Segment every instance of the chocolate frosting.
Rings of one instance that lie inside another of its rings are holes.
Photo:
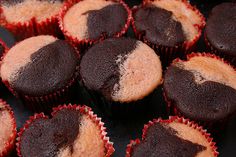
[[[166,10],[161,8],[159,8],[153,5],[147,5],[143,7],[137,10],[138,11],[134,14],[135,24],[135,25],[138,31],[144,35],[145,39],[154,44],[158,44],[159,45],[173,47],[179,45],[180,45],[186,40],[182,27],[181,23],[173,19],[173,15],[172,12]]]
[[[99,10],[91,10],[85,13],[86,14],[88,14],[87,24],[88,30],[88,38],[91,39],[97,39],[101,37],[101,36],[112,37],[117,33],[121,31],[125,25],[128,17],[127,11],[125,9],[121,4],[111,4],[113,5],[109,5]]]
[[[203,151],[207,148],[203,146],[180,138],[176,135],[179,134],[173,129],[167,126],[162,126],[161,124],[157,123],[156,123],[148,129],[146,138],[138,145],[134,147],[133,152],[131,156],[134,157],[195,157],[199,152]]]
[[[216,49],[221,52],[223,52],[231,56],[232,56],[236,57],[236,7],[236,3],[222,3],[214,8],[211,12],[207,21],[206,30],[206,36],[211,45]]]
[[[196,83],[194,74],[193,73],[197,71],[188,71],[176,66],[170,66],[167,71],[165,75],[164,84],[164,90],[166,93],[167,98],[173,102],[183,115],[192,119],[206,121],[216,121],[224,118],[236,111],[236,90],[229,86],[219,83],[211,81],[206,81],[200,84]]]
[[[119,72],[119,66],[117,62],[118,57],[124,57],[125,55],[129,53],[136,48],[136,46],[137,40],[128,38],[115,38],[113,39],[108,39],[94,46],[86,52],[84,56],[82,58],[80,65],[80,74],[83,82],[86,87],[91,90],[95,91],[100,92],[108,99],[110,99],[114,85],[119,82],[120,75]]]
[[[60,150],[66,147],[70,147],[71,154],[74,151],[73,144],[79,134],[80,124],[82,117],[81,113],[79,111],[70,109],[64,109],[60,111],[52,118],[50,119],[42,119],[44,118],[37,119],[26,129],[21,137],[20,147],[21,153],[23,157],[56,157]]]
[[[35,96],[39,96],[49,94],[58,90],[65,87],[74,76],[76,72],[76,67],[78,63],[78,59],[74,48],[64,41],[60,40],[56,41],[43,47],[34,53],[31,57],[31,62],[26,65],[20,69],[17,76],[14,81],[10,83],[12,88],[19,93],[26,95]]]

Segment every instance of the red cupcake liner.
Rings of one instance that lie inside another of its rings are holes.
[[[196,121],[203,126],[208,128],[212,133],[217,133],[224,129],[226,127],[228,120],[229,122],[230,114],[229,117],[224,117],[226,118],[215,121],[203,121],[196,119],[191,119],[195,121]],[[175,103],[168,99],[167,93],[163,87],[163,96],[166,103],[166,109],[169,115],[175,115],[177,116],[189,118],[190,117],[186,117],[176,106]],[[187,57],[186,61],[189,61],[192,58],[198,56],[208,57],[213,58],[219,60],[232,67],[236,71],[235,67],[231,66],[229,62],[225,61],[224,59],[219,57],[214,54],[202,52],[203,53],[197,52],[199,53],[192,53],[187,55]],[[180,62],[185,62],[185,61],[180,59],[181,58],[177,58],[171,63],[174,64]],[[217,131],[216,129],[217,127]]]
[[[229,63],[235,67],[236,67],[236,58],[235,56],[227,55],[226,53],[219,51],[213,47],[207,38],[206,33],[205,31],[204,36],[204,40],[207,47],[210,51],[210,53],[216,54],[217,55],[223,58],[229,62],[231,62]]]
[[[73,105],[69,104],[70,105],[61,105],[55,108],[53,108],[53,112],[50,114],[53,116],[59,111],[63,109],[69,109],[78,110],[85,115],[88,115],[91,120],[99,127],[100,131],[100,135],[104,143],[104,146],[106,150],[106,154],[105,157],[111,157],[115,150],[111,141],[110,143],[109,137],[107,137],[106,127],[104,127],[104,123],[101,120],[101,118],[98,118],[96,114],[94,114],[94,113],[90,107],[77,105]],[[38,114],[36,114],[29,119],[20,130],[18,134],[17,142],[16,145],[17,155],[20,157],[22,157],[20,148],[21,138],[21,137],[26,129],[37,119],[41,118],[46,119],[50,119],[42,113]]]
[[[8,22],[3,14],[3,10],[1,6],[0,7],[0,25],[2,26],[11,32],[14,36],[17,41],[21,41],[22,40],[33,36],[42,35],[52,35],[57,37],[61,37],[62,36],[62,32],[60,30],[58,22],[58,17],[59,13],[44,20],[39,22],[36,19],[36,17],[32,17],[32,19],[28,21],[22,22],[11,22],[13,23]]]
[[[94,44],[104,40],[107,38],[105,35],[106,34],[102,35],[101,36],[99,39],[78,39],[77,37],[73,37],[64,27],[63,20],[66,13],[75,3],[78,3],[82,0],[70,0],[69,2],[65,3],[65,4],[59,16],[59,26],[64,35],[66,39],[67,40],[81,52],[85,51],[88,48]],[[116,33],[113,37],[120,37],[124,36],[127,32],[130,25],[130,23],[132,19],[132,13],[130,9],[126,3],[122,0],[107,0],[105,1],[110,1],[119,2],[126,10],[128,14],[127,20],[125,25],[121,31]]]
[[[209,143],[212,149],[212,152],[214,155],[216,157],[219,155],[219,152],[217,152],[217,147],[215,142],[213,142],[213,138],[212,138],[210,133],[207,133],[207,132],[203,127],[198,125],[198,124],[194,122],[189,120],[190,119],[185,119],[182,117],[174,116],[170,116],[169,119],[165,120],[161,119],[162,118],[156,119],[152,120],[154,121],[149,121],[148,124],[145,124],[142,132],[143,132],[142,136],[142,140],[144,140],[146,138],[147,134],[147,130],[152,126],[157,123],[160,123],[169,124],[173,122],[177,122],[188,126],[196,130],[202,134],[206,139]],[[130,144],[127,145],[126,153],[126,157],[130,157],[132,156],[133,148],[142,142],[138,139],[135,140],[131,140]]]
[[[196,29],[198,30],[198,34],[195,37],[195,38],[190,41],[186,41],[181,45],[176,45],[175,47],[161,46],[163,45],[154,44],[147,40],[142,32],[139,32],[135,25],[135,20],[136,19],[132,18],[131,24],[134,32],[137,39],[142,41],[149,45],[149,46],[155,50],[158,55],[160,55],[162,61],[164,65],[165,66],[169,65],[172,61],[174,59],[178,57],[184,57],[190,52],[194,49],[198,41],[201,36],[202,32],[202,30],[206,24],[205,19],[201,12],[195,7],[191,5],[188,1],[184,0],[178,0],[176,1],[181,1],[186,4],[187,8],[188,8],[195,12],[201,19],[201,24],[199,25],[195,25]],[[142,4],[138,6],[134,6],[132,9],[132,10],[133,16],[136,11],[149,3],[155,0],[144,0]]]
[[[10,136],[8,140],[5,144],[5,147],[3,151],[1,152],[0,153],[0,157],[4,157],[10,154],[11,152],[15,147],[15,141],[17,132],[16,129],[16,121],[14,117],[14,114],[11,108],[6,102],[1,99],[0,100],[0,104],[2,104],[4,108],[6,108],[9,112],[11,116],[11,118],[13,121],[13,128],[11,138]]]

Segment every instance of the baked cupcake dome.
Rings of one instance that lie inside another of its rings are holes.
[[[205,37],[207,45],[210,47],[213,52],[213,53],[217,54],[231,62],[232,64],[236,66],[236,34],[235,29],[236,25],[236,21],[234,18],[236,14],[236,3],[223,3],[219,5],[218,5],[212,9],[212,10],[207,21],[205,33]]]
[[[67,105],[69,106],[59,106],[58,108],[54,108],[54,112],[52,114],[52,118],[47,117],[42,114],[36,114],[27,121],[25,125],[21,130],[18,135],[19,136],[17,144],[17,148],[18,156],[23,157],[40,157],[44,156],[53,157],[57,156],[58,157],[80,157],[84,156],[89,157],[110,157],[114,151],[113,145],[106,136],[105,128],[102,123],[100,118],[93,114],[90,108],[85,106]]]
[[[3,58],[0,69],[1,77],[3,81],[15,95],[21,97],[26,98],[34,98],[47,99],[53,98],[59,96],[64,92],[74,83],[77,76],[78,57],[76,52],[74,48],[64,41],[51,36],[46,35],[42,35],[26,39],[18,43],[14,46],[7,52]]]
[[[11,151],[14,147],[16,135],[16,123],[12,109],[9,106],[6,102],[1,99],[0,100],[0,136],[0,156],[3,157],[9,155]]]
[[[199,126],[193,122],[189,121],[189,120],[177,117],[170,117],[170,120],[155,119],[144,126],[142,140],[141,142],[139,139],[133,141],[127,146],[126,157],[142,157],[146,156],[153,157],[164,157],[162,156],[169,157],[177,156],[200,157],[214,157],[218,156],[218,152],[215,150],[217,149],[213,140],[208,133]]]
[[[138,7],[134,8],[133,15],[134,18],[133,25],[134,30],[137,37],[150,45],[158,50],[157,53],[161,53],[160,54],[162,58],[163,55],[165,60],[172,56],[178,53],[182,52],[182,55],[191,48],[196,42],[199,38],[201,34],[201,29],[204,27],[205,23],[203,15],[195,8],[190,5],[187,1],[177,0],[145,0],[143,4]]]
[[[127,30],[129,26],[131,18],[131,12],[128,7],[123,1],[119,0],[95,0],[97,1],[89,0],[82,0],[74,4],[68,3],[64,9],[61,15],[60,22],[60,27],[67,39],[80,48],[84,46],[88,46],[97,41],[105,38],[118,37],[122,36]]]
[[[140,41],[134,39],[128,38],[115,38],[111,39],[108,39],[103,42],[97,44],[88,50],[82,58],[80,65],[80,72],[81,78],[83,83],[89,90],[97,92],[101,94],[107,99],[115,102],[126,103],[139,100],[150,94],[156,87],[162,83],[162,72],[161,63],[158,57],[152,49],[145,44]]]
[[[14,34],[18,41],[19,40],[20,40],[28,37],[43,34],[47,34],[58,35],[60,34],[60,29],[59,29],[57,17],[62,7],[65,0],[11,0],[3,0],[0,2],[1,6],[1,25],[5,27]]]
[[[196,54],[188,55],[188,61],[176,60],[167,70],[164,77],[164,84],[163,86],[166,98],[170,106],[178,113],[184,116],[192,119],[197,121],[204,122],[207,126],[225,120],[236,111],[236,73],[235,69],[221,59],[213,55],[207,54]]]

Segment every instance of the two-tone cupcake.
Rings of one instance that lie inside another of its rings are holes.
[[[34,110],[43,110],[50,109],[50,105],[49,107],[48,104],[52,104],[64,101],[71,95],[69,93],[74,85],[75,85],[78,74],[78,55],[75,49],[71,45],[64,41],[51,36],[46,35],[42,35],[26,39],[18,43],[9,50],[4,56],[1,63],[0,72],[2,80],[9,89],[15,95],[20,98],[28,104],[32,104],[29,106]]]

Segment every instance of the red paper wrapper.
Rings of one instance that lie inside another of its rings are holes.
[[[17,133],[16,128],[16,123],[13,111],[12,110],[8,104],[4,101],[1,99],[0,98],[0,102],[4,107],[5,108],[9,111],[9,112],[13,121],[13,128],[11,137],[9,137],[8,142],[5,143],[5,147],[3,151],[1,152],[0,153],[0,157],[4,157],[10,154],[13,149],[15,148],[15,144],[16,134]]]
[[[101,118],[98,118],[96,114],[93,113],[92,109],[86,106],[70,105],[72,104],[68,105],[59,106],[55,108],[53,108],[53,111],[51,115],[53,116],[59,111],[63,109],[68,109],[79,110],[82,114],[87,115],[88,115],[91,120],[93,120],[93,122],[97,124],[97,125],[100,129],[100,133],[101,137],[104,142],[104,144],[106,151],[106,156],[104,157],[108,157],[112,156],[113,152],[115,151],[113,145],[113,143],[109,141],[109,137],[105,136],[107,135],[106,129],[103,122],[101,122]],[[20,131],[18,134],[17,142],[16,144],[17,148],[16,148],[18,156],[21,157],[22,157],[20,147],[21,137],[25,130],[37,119],[42,118],[46,119],[50,118],[46,116],[42,113],[38,114],[36,114],[30,118],[20,130]]]
[[[226,119],[217,120],[216,122],[206,121],[200,121],[196,119],[192,119],[200,124],[209,129],[213,133],[218,133],[225,128],[226,125],[230,117],[230,114],[229,117],[224,118]],[[183,114],[179,110],[172,101],[169,100],[166,93],[164,89],[163,90],[163,96],[166,102],[167,111],[169,114],[170,115],[182,116],[188,118]],[[203,53],[192,53],[188,55],[187,56],[187,60],[185,61],[189,61],[192,58],[197,56],[210,57],[221,61],[235,69],[236,72],[236,69],[233,67],[226,61],[218,56],[215,55],[210,53],[205,53],[205,52]],[[177,63],[182,61],[184,61],[179,58],[178,58],[174,60],[172,64]],[[217,129],[217,130],[215,129],[216,127]]]
[[[162,62],[164,66],[168,66],[172,61],[175,58],[179,57],[183,57],[188,53],[190,52],[195,48],[196,44],[200,37],[202,33],[202,29],[203,29],[206,23],[204,17],[197,8],[193,7],[188,1],[184,0],[178,0],[184,2],[189,9],[194,11],[201,19],[201,25],[195,25],[196,29],[198,30],[198,34],[190,41],[185,41],[182,45],[173,47],[169,47],[152,43],[146,39],[143,33],[138,31],[135,25],[135,20],[133,17],[131,22],[136,38],[146,43],[147,44],[156,51],[161,58]],[[142,4],[138,6],[134,6],[132,9],[133,14],[139,9],[151,2],[153,0],[144,0]]]
[[[168,120],[162,120],[161,118],[157,119],[152,120],[154,121],[149,121],[149,123],[145,125],[144,126],[143,130],[142,139],[143,141],[146,137],[147,133],[147,131],[149,128],[150,127],[157,123],[161,123],[168,124],[173,122],[177,122],[183,124],[184,124],[200,132],[207,140],[209,142],[212,149],[212,153],[213,153],[215,157],[216,157],[220,154],[217,151],[216,143],[214,141],[213,143],[213,138],[209,137],[212,136],[204,130],[203,127],[200,126],[192,121],[188,120],[190,119],[185,119],[181,117],[173,116],[174,117],[170,116]],[[131,157],[132,155],[133,149],[136,145],[140,144],[141,141],[138,139],[134,140],[131,140],[130,144],[127,145],[126,153],[126,157]]]
[[[59,26],[64,35],[66,39],[67,40],[81,52],[83,52],[84,51],[95,43],[105,40],[107,37],[104,35],[103,35],[98,39],[82,39],[82,40],[72,36],[68,31],[64,28],[63,19],[66,13],[75,3],[80,3],[78,2],[82,0],[72,0],[68,2],[64,5],[64,7],[61,12],[59,16]],[[132,17],[132,13],[127,4],[122,0],[107,0],[110,1],[118,2],[123,5],[127,12],[128,16],[126,23],[122,30],[114,35],[113,37],[121,37],[125,35],[129,28]]]
[[[17,41],[20,41],[29,37],[46,34],[55,36],[60,37],[62,36],[62,32],[60,30],[58,22],[58,17],[59,13],[40,22],[39,23],[34,16],[31,20],[23,22],[17,22],[9,23],[4,16],[2,7],[0,5],[0,25],[4,27],[8,30],[13,34]]]
[[[206,36],[206,31],[204,34],[204,40],[206,45],[210,51],[210,53],[216,54],[217,55],[223,58],[229,62],[231,62],[229,63],[235,67],[236,67],[236,58],[235,56],[231,56],[226,54],[223,52],[221,52],[214,48],[208,40]]]

